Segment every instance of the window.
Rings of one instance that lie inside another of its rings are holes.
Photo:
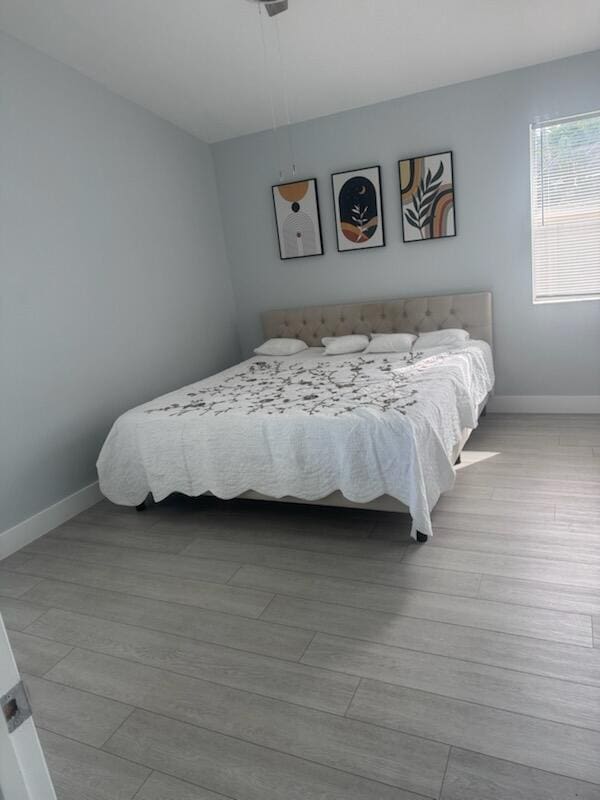
[[[530,131],[533,292],[533,303],[557,302],[600,298],[600,112],[532,124]]]

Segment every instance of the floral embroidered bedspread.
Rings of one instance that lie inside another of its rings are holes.
[[[321,348],[313,348],[291,357],[256,357],[209,378],[176,391],[123,414],[113,425],[97,461],[102,492],[115,503],[137,506],[151,491],[157,501],[176,491],[195,497],[209,491],[221,498],[235,497],[250,489],[272,497],[290,496],[314,501],[338,490],[348,499],[362,504],[387,493],[409,506],[414,529],[431,535],[430,513],[440,494],[453,486],[452,452],[464,429],[476,427],[478,407],[492,389],[494,379],[490,348],[483,342],[470,342],[452,351],[375,355],[324,356]]]

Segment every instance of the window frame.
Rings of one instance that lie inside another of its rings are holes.
[[[585,112],[561,117],[537,120],[529,124],[529,160],[530,182],[530,240],[532,301],[533,305],[542,305],[558,303],[564,303],[594,301],[600,300],[600,286],[595,294],[585,295],[558,296],[550,297],[538,297],[536,290],[535,233],[536,226],[535,217],[538,208],[533,204],[537,194],[535,186],[537,178],[534,168],[535,151],[534,136],[536,130],[591,118],[600,118],[600,110]]]

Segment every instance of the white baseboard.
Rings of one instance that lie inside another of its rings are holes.
[[[560,413],[583,414],[600,414],[600,395],[573,396],[547,395],[540,396],[495,396],[490,399],[488,406],[488,411],[503,413],[551,413],[556,414]]]
[[[98,482],[94,482],[18,524],[0,533],[0,560],[6,557],[95,504],[103,498],[99,488]]]

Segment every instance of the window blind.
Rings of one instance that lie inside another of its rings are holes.
[[[533,124],[530,130],[533,300],[538,303],[600,298],[600,112]]]

